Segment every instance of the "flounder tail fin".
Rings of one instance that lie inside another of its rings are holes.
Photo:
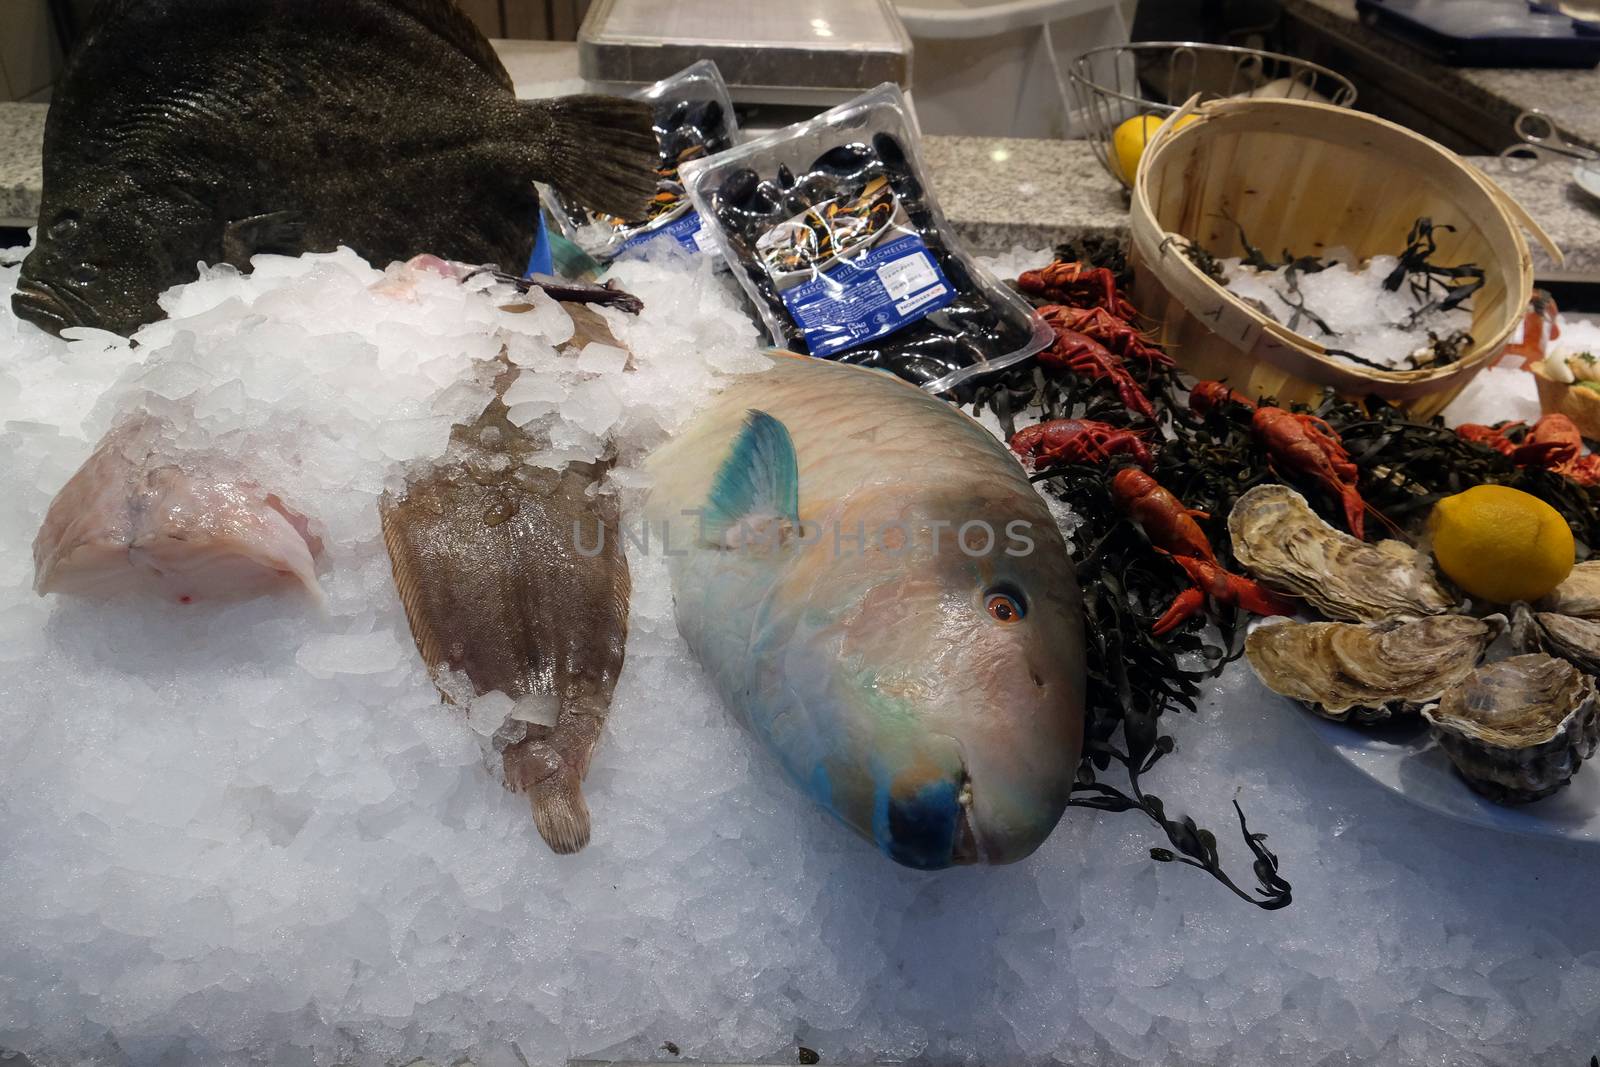
[[[597,695],[565,701],[553,727],[533,727],[529,737],[506,748],[502,756],[508,786],[529,796],[536,828],[543,840],[558,854],[575,854],[590,842],[591,816],[581,792],[581,782],[586,775],[609,708],[608,699]]]
[[[632,221],[642,219],[657,189],[658,146],[654,136],[650,106],[641,101],[600,95],[584,94],[521,103],[533,178],[550,183],[591,209]]]
[[[705,542],[714,547],[729,547],[763,541],[774,547],[799,526],[798,505],[798,463],[792,439],[783,422],[763,411],[752,409],[714,478],[710,495],[700,518]]]

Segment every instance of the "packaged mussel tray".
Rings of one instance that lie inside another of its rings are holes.
[[[631,223],[612,216],[590,212],[565,196],[555,195],[562,233],[595,259],[606,263],[628,250],[658,239],[672,239],[690,252],[715,254],[715,246],[708,237],[679,177],[680,164],[726,150],[737,140],[738,128],[728,88],[713,60],[702,60],[638,93],[638,97],[653,104],[655,134],[660,150],[657,191],[645,220]]]
[[[897,85],[886,84],[818,116],[682,167],[685,185],[738,278],[756,304],[776,344],[798,352],[890,371],[937,393],[1026,358],[1050,342],[1049,328],[1022,300],[976,265],[947,224],[927,184],[908,107]]]

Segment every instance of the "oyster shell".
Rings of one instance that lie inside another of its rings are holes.
[[[1416,618],[1453,611],[1458,601],[1436,580],[1424,555],[1405,543],[1391,540],[1368,544],[1335,529],[1315,514],[1301,494],[1281,484],[1262,484],[1251,489],[1238,498],[1227,520],[1235,557],[1252,575],[1272,587],[1304,598],[1326,617],[1357,621],[1375,621],[1397,617]]]
[[[1552,592],[1537,602],[1535,606],[1541,611],[1588,618],[1600,618],[1600,560],[1590,560],[1576,564],[1568,577]]]
[[[1524,652],[1542,652],[1564,659],[1589,674],[1600,674],[1600,620],[1576,617],[1552,612],[1533,612],[1525,605],[1518,605],[1513,614],[1512,638],[1517,647]]]
[[[1446,692],[1437,704],[1421,709],[1437,740],[1464,779],[1479,793],[1499,803],[1522,803],[1548,796],[1566,784],[1600,741],[1600,709],[1594,680],[1571,664],[1541,652],[1513,657],[1477,668],[1462,685]]]
[[[1320,715],[1340,721],[1373,722],[1432,703],[1468,678],[1487,647],[1503,629],[1504,618],[1439,615],[1416,620],[1391,619],[1372,623],[1275,623],[1257,627],[1246,640],[1245,654],[1256,674],[1269,689],[1305,703]]]

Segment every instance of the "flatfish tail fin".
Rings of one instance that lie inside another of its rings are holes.
[[[550,848],[559,855],[578,852],[590,841],[590,813],[580,789],[608,712],[609,698],[598,697],[563,703],[554,726],[547,729],[533,728],[528,738],[507,747],[502,756],[508,786],[529,796],[537,831]]]
[[[657,189],[658,148],[653,131],[651,108],[643,101],[600,95],[582,94],[522,103],[530,170],[533,178],[550,183],[590,209],[631,221],[642,219]]]

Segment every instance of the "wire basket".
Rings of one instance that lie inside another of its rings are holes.
[[[1113,136],[1120,123],[1140,115],[1154,115],[1163,120],[1197,92],[1205,100],[1249,96],[1316,101],[1342,107],[1352,106],[1358,93],[1350,81],[1326,67],[1286,55],[1248,48],[1189,42],[1140,42],[1096,48],[1077,56],[1071,63],[1069,81],[1078,123],[1107,171],[1131,188],[1133,175],[1124,175],[1116,160]]]

